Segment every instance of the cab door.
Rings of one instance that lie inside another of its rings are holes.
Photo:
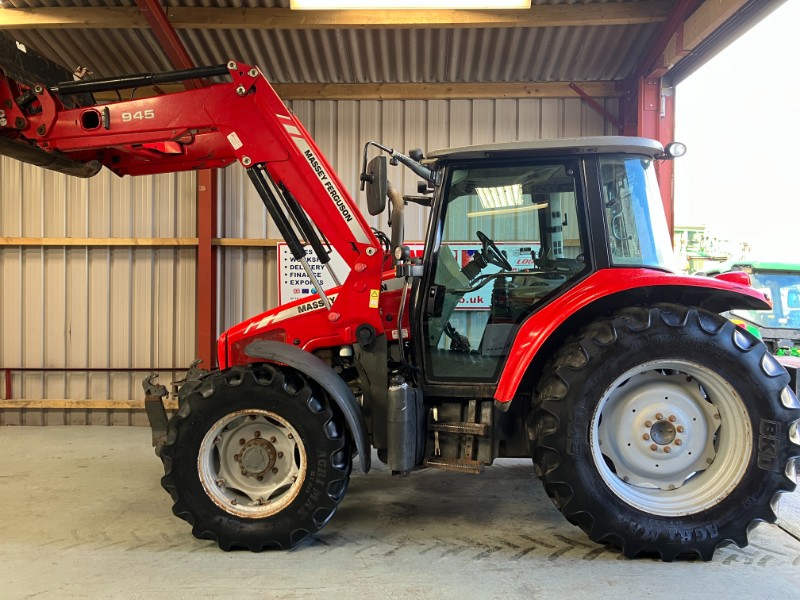
[[[492,384],[497,382],[510,346],[521,323],[547,302],[573,285],[590,270],[580,160],[567,159],[542,161],[532,160],[485,161],[455,164],[446,169],[446,182],[431,226],[429,248],[425,251],[431,260],[417,297],[422,303],[419,327],[421,347],[418,357],[424,364],[425,381],[430,384]]]

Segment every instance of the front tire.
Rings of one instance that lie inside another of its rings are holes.
[[[291,548],[324,526],[333,515],[347,488],[351,467],[351,452],[342,418],[330,405],[323,391],[297,371],[270,365],[257,365],[213,373],[181,390],[180,409],[170,421],[167,440],[160,453],[165,469],[162,485],[174,499],[173,513],[192,524],[194,537],[215,540],[222,549],[245,548],[255,551],[271,548]]]
[[[729,540],[743,548],[751,525],[759,521],[775,522],[774,501],[780,493],[794,489],[793,459],[798,455],[800,404],[787,385],[789,377],[759,341],[720,316],[697,309],[666,305],[656,308],[629,309],[593,323],[559,351],[538,386],[530,423],[534,464],[549,496],[569,521],[581,527],[592,540],[620,547],[626,556],[655,555],[669,561],[679,556],[698,556],[709,561],[718,545]]]

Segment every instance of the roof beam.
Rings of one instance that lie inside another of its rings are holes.
[[[686,18],[696,10],[701,2],[701,0],[676,0],[675,4],[672,9],[668,17],[661,25],[658,33],[656,37],[651,43],[643,59],[641,59],[634,75],[634,79],[638,79],[647,75],[661,58],[670,41],[682,27]]]
[[[685,21],[683,32],[683,47],[687,50],[692,50],[708,37],[738,11],[747,4],[747,0],[730,0],[723,2],[706,0],[702,6]]]
[[[569,82],[482,82],[478,83],[409,83],[345,84],[341,83],[329,84],[278,84],[272,85],[283,100],[413,100],[483,99],[532,98],[548,98],[575,97]],[[621,95],[615,82],[582,82],[580,87],[593,97],[612,97]]]
[[[659,66],[664,70],[671,69],[676,63],[699,45],[710,36],[729,19],[748,4],[748,0],[728,0],[724,2],[717,0],[707,0],[676,27],[670,39],[663,48]]]
[[[557,98],[573,98],[575,93],[570,82],[482,82],[478,83],[317,83],[313,84],[299,83],[271,84],[282,100],[435,100],[468,99]],[[619,97],[623,94],[615,81],[578,82],[581,89],[593,98]],[[157,87],[145,86],[136,89],[136,98],[183,91],[183,86],[178,84],[168,84]],[[116,91],[93,94],[97,101],[115,101],[119,98]]]
[[[628,25],[660,22],[667,18],[673,0],[645,0],[638,2],[583,4],[537,5],[528,10],[507,10],[485,11],[472,10],[328,11],[294,11],[284,8],[246,8],[166,7],[168,18],[176,29],[257,29],[261,30],[334,29],[342,28],[363,29],[398,28],[411,29],[450,28],[511,28],[610,25]],[[0,12],[0,30],[45,29],[113,29],[148,28],[148,23],[135,7],[42,7],[31,9],[3,8]]]

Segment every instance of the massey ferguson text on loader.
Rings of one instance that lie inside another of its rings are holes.
[[[665,560],[694,555],[709,560],[720,543],[745,544],[752,523],[775,520],[773,499],[794,488],[794,462],[800,451],[800,404],[784,370],[759,341],[718,314],[733,309],[768,309],[762,293],[729,280],[680,276],[671,270],[672,250],[656,181],[656,163],[677,153],[647,139],[615,137],[519,142],[404,154],[372,141],[365,146],[362,175],[370,214],[381,214],[391,199],[392,237],[372,229],[314,141],[256,67],[234,62],[219,67],[50,85],[5,72],[0,77],[0,153],[78,177],[91,177],[104,166],[121,176],[242,165],[297,262],[315,283],[305,250],[327,268],[334,251],[347,267],[347,275],[333,287],[260,314],[224,332],[218,340],[218,369],[192,369],[178,391],[179,410],[168,420],[160,399],[167,390],[148,383],[148,409],[175,514],[191,524],[194,536],[215,540],[221,548],[289,548],[326,525],[345,495],[354,459],[365,474],[370,470],[371,448],[396,473],[406,475],[425,467],[477,474],[499,457],[530,457],[549,497],[566,518],[594,540],[619,547],[626,556],[655,555]],[[143,99],[98,103],[92,93],[202,77],[226,78],[228,82]],[[421,261],[403,245],[402,211],[409,201],[431,208]],[[403,164],[423,180],[417,196],[403,196],[387,182],[388,164]]]

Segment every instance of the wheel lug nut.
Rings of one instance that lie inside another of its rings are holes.
[[[278,452],[277,455],[278,458],[283,458],[284,454],[283,452]]]
[[[657,451],[658,449],[658,447],[655,443],[650,445],[650,449],[653,451]]]
[[[658,422],[659,421],[663,419],[663,415],[661,413],[657,413],[655,416],[655,418]]]
[[[676,429],[677,432],[682,433],[684,432],[684,427],[679,425]]]
[[[261,432],[259,431],[255,431],[254,434],[255,438],[260,438],[261,436]]]
[[[243,475],[247,475],[247,470],[244,468],[241,469],[241,474]]]
[[[673,424],[676,420],[676,417],[674,415],[670,415],[668,418],[669,422],[673,422]]]
[[[277,474],[278,472],[278,468],[273,468],[272,471],[273,474]]]
[[[259,475],[255,478],[259,481],[262,481],[263,479],[263,475]]]
[[[646,433],[642,435],[642,438],[643,440],[648,441],[650,439],[650,435]]]
[[[239,461],[240,459],[240,455],[235,453],[234,458],[235,461]]]
[[[240,445],[244,445],[246,442],[247,441],[243,438],[240,438],[239,443]]]
[[[665,446],[664,451],[666,453],[670,453],[671,451],[671,447],[669,446]]]
[[[269,441],[272,443],[276,443],[276,441],[277,441],[275,436],[271,436]]]
[[[648,420],[646,422],[645,420],[644,426],[648,428],[652,427],[652,422]]]
[[[676,446],[678,446],[682,445],[682,440],[680,439],[676,439],[674,442]]]

